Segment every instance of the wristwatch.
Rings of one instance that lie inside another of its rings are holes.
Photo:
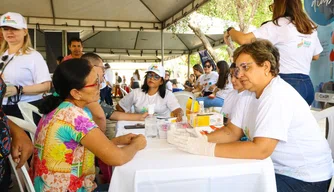
[[[230,35],[229,32],[230,30],[234,29],[234,27],[230,27],[226,30],[228,35]]]

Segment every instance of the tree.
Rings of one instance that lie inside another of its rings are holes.
[[[271,13],[267,7],[272,3],[272,0],[223,0],[225,1],[219,0],[212,0],[206,4],[196,11],[204,15],[220,18],[224,20],[233,21],[238,23],[240,30],[244,32],[248,32],[249,27],[252,25],[258,28],[262,22],[266,21],[271,19]]]

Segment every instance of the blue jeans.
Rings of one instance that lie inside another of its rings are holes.
[[[309,76],[308,75],[300,74],[279,74],[282,79],[284,80],[297,90],[297,91],[304,99],[308,104],[309,105],[311,105],[314,100],[314,94],[315,94],[312,82]]]
[[[205,97],[200,97],[195,100],[200,101],[204,101],[204,108],[215,107],[222,107],[224,103],[224,99],[218,97],[212,98],[214,99],[208,98],[207,96]]]
[[[329,187],[330,183],[331,180],[322,181],[318,182],[306,182],[299,180],[286,176],[278,174],[275,174],[276,180],[277,192],[327,192]]]
[[[109,105],[113,105],[112,97],[111,92],[111,88],[107,86],[105,88],[101,89],[100,90],[100,99],[102,103],[103,101],[107,103]]]

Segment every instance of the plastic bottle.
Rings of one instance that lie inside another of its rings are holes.
[[[204,101],[199,101],[200,107],[200,111],[199,112],[200,114],[204,114]]]
[[[145,136],[148,138],[156,138],[158,133],[157,119],[156,118],[154,115],[154,105],[149,105],[148,108],[148,115],[145,119]]]

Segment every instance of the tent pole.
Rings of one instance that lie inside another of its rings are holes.
[[[163,67],[164,65],[164,38],[163,27],[161,30],[161,61]]]
[[[67,32],[68,31],[64,30],[62,32],[62,40],[63,40],[62,44],[62,48],[63,56],[64,56],[68,55],[67,40]]]
[[[37,31],[35,26],[34,31],[34,48],[36,51],[37,47]]]
[[[188,53],[188,67],[187,76],[189,79],[190,73],[190,53]]]

